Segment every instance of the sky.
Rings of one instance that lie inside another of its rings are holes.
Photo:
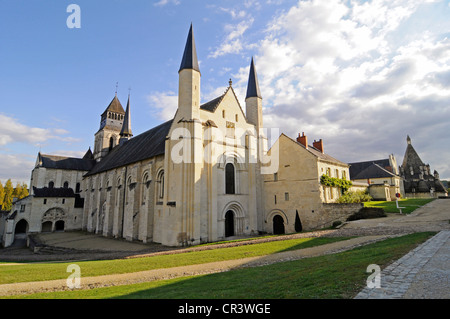
[[[422,160],[438,171],[442,180],[450,178],[450,1],[384,0],[361,1],[315,0],[228,0],[214,1],[192,0],[0,0],[0,181],[29,182],[38,153],[80,157],[94,144],[94,135],[100,127],[100,116],[116,94],[124,107],[129,93],[131,97],[131,125],[135,136],[173,117],[177,107],[178,73],[189,28],[192,22],[201,73],[201,102],[205,103],[221,95],[231,79],[240,104],[244,107],[250,60],[254,58],[263,100],[264,127],[276,128],[294,139],[303,131],[310,141],[323,139],[325,153],[347,163],[388,158],[389,154],[395,154],[398,165],[402,163],[408,135]],[[77,4],[79,11],[67,8],[72,4]]]

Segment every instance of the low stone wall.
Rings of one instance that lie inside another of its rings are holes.
[[[322,206],[322,210],[320,215],[320,219],[316,228],[324,228],[332,226],[334,222],[339,221],[343,223],[346,221],[349,216],[357,212],[364,207],[364,203],[339,204],[341,203],[323,203]]]

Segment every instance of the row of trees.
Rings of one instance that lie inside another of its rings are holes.
[[[4,185],[0,182],[0,202],[1,210],[7,211],[11,210],[12,206],[13,198],[17,198],[20,199],[25,197],[29,195],[27,183],[17,183],[15,188],[13,185],[11,179],[8,179]]]

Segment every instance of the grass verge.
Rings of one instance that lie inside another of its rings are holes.
[[[376,264],[383,268],[395,260],[399,258],[435,234],[431,232],[409,234],[405,236],[389,239],[341,253],[286,262],[260,267],[238,269],[222,273],[157,281],[146,283],[122,286],[65,292],[47,293],[15,297],[22,298],[41,299],[45,298],[54,299],[97,299],[115,298],[128,299],[156,299],[160,298],[171,299],[263,299],[315,298],[320,299],[352,298],[364,287],[368,274],[366,270],[368,265]]]
[[[398,206],[406,208],[402,208],[402,212],[408,214],[412,213],[416,209],[420,207],[425,205],[434,200],[435,199],[401,199]],[[373,207],[382,208],[385,212],[390,213],[399,213],[399,209],[396,206],[396,201],[372,201],[364,203],[364,207]]]
[[[175,254],[128,259],[89,261],[84,261],[65,263],[56,262],[42,263],[37,264],[33,263],[17,265],[4,266],[0,267],[0,284],[61,279],[65,279],[68,277],[67,266],[75,263],[81,267],[81,276],[96,276],[127,273],[148,270],[181,266],[236,259],[267,255],[283,251],[299,249],[311,247],[348,239],[349,238],[300,238],[287,240],[262,243],[258,243],[232,247]]]

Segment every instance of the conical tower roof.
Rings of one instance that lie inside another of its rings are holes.
[[[130,107],[130,96],[128,96],[128,100],[124,118],[121,133],[120,131],[120,136],[130,137],[133,136],[131,128],[131,124]]]
[[[411,143],[411,140],[409,136],[407,136],[407,146],[404,157],[403,161],[402,166],[405,170],[408,167],[412,167],[414,168],[425,165],[414,148]]]
[[[192,22],[191,24],[186,44],[182,60],[180,67],[179,72],[184,69],[192,69],[197,71],[200,72],[197,56],[195,42],[193,33],[193,29]]]
[[[256,70],[253,57],[252,57],[249,75],[248,85],[247,90],[246,99],[250,97],[255,97],[262,98],[259,87],[259,85]]]

